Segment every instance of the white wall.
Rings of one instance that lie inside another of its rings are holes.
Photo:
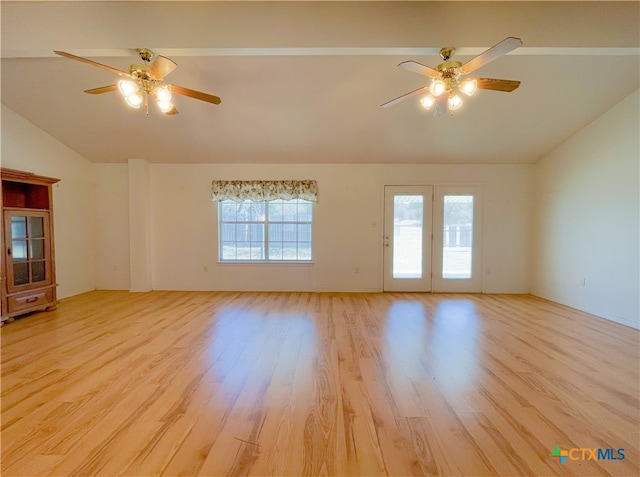
[[[535,168],[535,246],[533,250],[533,272],[532,289],[534,294],[640,329],[639,214],[640,168],[640,146],[639,93],[637,91],[563,144],[538,163]]]
[[[153,285],[154,289],[220,290],[380,291],[382,282],[383,186],[403,184],[481,184],[485,186],[484,261],[483,291],[493,293],[529,293],[531,166],[385,165],[183,165],[151,164],[153,265]],[[314,211],[314,265],[255,264],[217,264],[217,233],[216,206],[210,202],[210,182],[214,179],[314,179],[318,181],[319,199]]]
[[[129,205],[128,168],[127,164],[95,164],[96,200],[95,216],[100,218],[96,224],[96,289],[130,289],[129,225]]]
[[[94,165],[2,104],[1,115],[1,166],[16,169],[61,179],[53,188],[54,231],[56,270],[59,299],[95,289],[96,272],[95,261],[96,226],[93,175]]]
[[[531,166],[396,165],[179,165],[150,164],[152,283],[155,289],[241,290],[380,291],[382,281],[382,247],[383,185],[388,184],[483,184],[485,188],[484,292],[527,293],[529,288]],[[2,114],[2,165],[63,179],[54,189],[54,208],[57,270],[60,298],[95,289],[130,289],[129,173],[127,164],[92,164],[3,105]],[[214,179],[316,179],[319,185],[319,201],[315,209],[314,250],[315,263],[309,266],[217,264],[217,227],[215,206],[210,201],[210,181]]]

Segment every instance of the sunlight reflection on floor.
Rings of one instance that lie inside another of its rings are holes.
[[[221,310],[216,317],[214,338],[208,349],[208,358],[212,365],[211,371],[216,381],[220,383],[225,394],[231,397],[252,386],[291,384],[297,368],[307,364],[309,352],[314,353],[317,348],[317,341],[315,323],[312,317],[305,315],[291,315],[279,313],[258,313],[246,308],[230,308]]]
[[[439,384],[444,391],[455,392],[463,391],[475,385],[478,372],[478,351],[477,346],[478,336],[478,317],[473,303],[465,300],[448,300],[440,303],[433,318],[433,327],[431,339],[432,362],[434,374]]]
[[[407,376],[435,378],[444,392],[458,392],[466,390],[475,384],[478,371],[478,317],[474,304],[466,300],[453,299],[440,302],[433,316],[429,316],[424,304],[419,302],[394,302],[388,312],[384,332],[388,354],[386,361],[391,368],[398,367],[397,372]]]

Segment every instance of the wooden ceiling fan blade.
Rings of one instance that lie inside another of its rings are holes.
[[[215,104],[220,104],[221,100],[219,97],[198,91],[183,87],[175,85],[169,85],[170,91],[178,94],[194,98],[200,100]]]
[[[101,68],[121,76],[130,77],[130,74],[121,70],[91,60],[68,53],[60,51],[54,51],[55,54],[84,63]]]
[[[156,79],[162,79],[174,70],[178,66],[175,62],[170,59],[160,55],[155,58],[149,69],[149,74]]]
[[[179,114],[179,112],[174,106],[173,108],[165,113],[167,115],[175,115]]]
[[[94,94],[100,94],[109,92],[114,91],[118,89],[118,86],[114,84],[114,85],[103,86],[101,87],[90,89],[84,91],[85,93]]]
[[[412,72],[417,73],[424,76],[431,77],[440,77],[441,73],[434,69],[417,62],[411,60],[400,63],[398,66]]]
[[[433,117],[437,117],[442,115],[447,112],[447,107],[448,95],[446,94],[440,94],[436,99],[434,110]]]
[[[461,74],[467,74],[491,62],[500,57],[521,46],[522,42],[520,38],[508,37],[461,66]]]
[[[394,99],[384,103],[379,106],[382,108],[387,108],[400,102],[408,98],[429,90],[427,86],[425,86],[412,91]]]
[[[511,92],[518,88],[521,82],[514,80],[495,79],[489,78],[475,78],[477,82],[477,88],[481,89],[497,91],[506,92]]]

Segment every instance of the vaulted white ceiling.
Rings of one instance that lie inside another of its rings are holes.
[[[124,162],[129,158],[144,158],[154,163],[533,163],[639,87],[640,14],[639,2],[478,2],[151,2],[24,2],[1,2],[2,103],[93,162]],[[380,104],[429,83],[426,78],[397,67],[400,62],[411,59],[433,67],[441,62],[438,53],[442,46],[457,46],[456,60],[464,62],[510,35],[521,38],[524,46],[474,72],[478,76],[522,81],[520,88],[511,93],[480,91],[453,114],[435,118],[420,107],[417,96],[385,110]],[[90,96],[82,90],[115,83],[118,77],[110,72],[54,55],[53,50],[67,51],[124,70],[139,59],[134,49],[145,47],[174,60],[179,66],[165,81],[220,96],[223,102],[217,106],[179,95],[174,101],[181,114],[167,118],[155,108],[145,111],[128,109],[118,92]]]

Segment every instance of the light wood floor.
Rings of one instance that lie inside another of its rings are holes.
[[[167,476],[357,475],[361,476],[458,475],[468,476],[639,475],[639,331],[532,297],[487,295],[173,292],[130,293],[98,291],[63,300],[56,311],[28,316],[2,328],[2,475]],[[594,460],[591,451],[574,451],[562,465],[549,455],[557,445],[562,450],[600,448],[619,460]]]

